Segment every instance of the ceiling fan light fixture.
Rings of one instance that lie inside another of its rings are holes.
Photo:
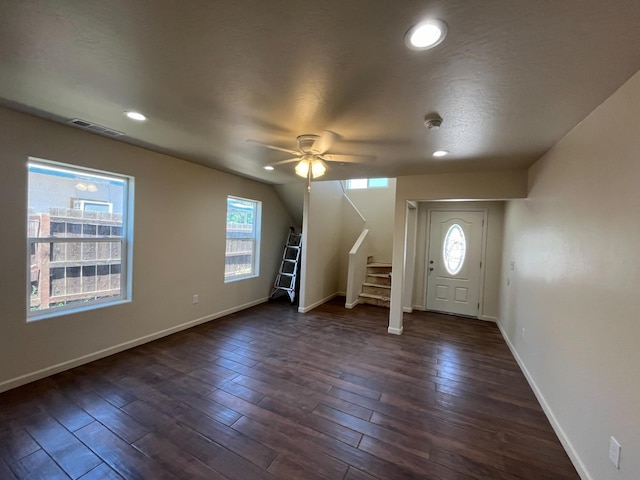
[[[305,178],[307,178],[309,171],[309,163],[306,159],[302,159],[296,166],[295,169],[295,173],[299,176]]]
[[[305,178],[309,178],[309,169],[311,169],[311,178],[318,178],[322,176],[326,173],[327,167],[325,163],[320,159],[316,158],[312,159],[303,158],[295,167],[295,173],[299,176]]]
[[[323,161],[319,159],[315,159],[312,163],[311,170],[313,179],[314,178],[318,178],[324,175],[325,174],[327,169],[326,165]]]
[[[264,166],[263,168],[268,171],[273,171],[274,169],[274,167],[270,165],[266,165],[268,166]]]
[[[434,151],[432,155],[434,157],[443,157],[448,155],[449,153],[448,151],[444,150],[436,150],[438,151]]]
[[[298,135],[297,140],[298,144],[301,151],[306,154],[315,153],[313,148],[316,141],[320,138],[319,135],[311,134]]]
[[[446,24],[444,21],[437,19],[430,19],[413,26],[405,35],[405,43],[407,47],[413,50],[424,50],[432,48],[440,44],[445,39],[448,29]]]

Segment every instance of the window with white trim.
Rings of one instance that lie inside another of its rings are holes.
[[[443,261],[446,271],[453,276],[457,275],[462,269],[466,254],[466,240],[463,229],[459,224],[456,223],[451,225],[447,231],[443,243]]]
[[[253,200],[228,196],[227,201],[225,265],[225,282],[258,276],[259,271],[260,230],[261,220],[261,202]]]
[[[389,184],[388,178],[372,178],[368,179],[351,179],[346,181],[346,189],[356,189],[379,188],[388,188]]]
[[[127,176],[37,159],[28,159],[28,191],[27,236],[28,240],[27,301],[28,320],[35,320],[61,314],[128,301],[131,297],[130,279],[131,275],[132,231],[130,223],[133,201],[133,178]]]

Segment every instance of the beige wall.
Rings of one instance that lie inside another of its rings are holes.
[[[637,131],[640,114],[640,73],[632,79],[572,131],[530,170],[529,199],[509,203],[506,213],[500,323],[561,436],[586,479],[601,480],[638,480],[640,473],[640,294],[640,223],[637,216],[640,199],[640,136]],[[607,459],[610,434],[622,444],[621,469],[617,471]]]
[[[499,302],[503,238],[504,202],[419,202],[418,207],[418,221],[417,242],[413,296],[413,307],[422,310],[426,309],[426,253],[429,247],[428,234],[428,213],[430,209],[437,210],[487,210],[485,258],[483,276],[484,287],[481,302],[480,318],[488,320],[496,321],[499,313]]]
[[[348,253],[365,227],[369,230],[366,246],[366,255],[374,257],[374,261],[391,263],[393,236],[393,217],[395,205],[395,179],[389,179],[389,188],[382,188],[345,190],[353,205],[349,204],[349,200],[344,199],[342,218],[342,238],[343,242],[341,255],[339,291],[345,294],[347,287],[347,280],[349,259]]]
[[[343,254],[342,225],[342,217],[344,206],[343,192],[338,181],[328,181],[326,182],[313,182],[311,192],[305,196],[303,227],[303,238],[300,299],[299,311],[306,312],[323,303],[337,294],[340,287],[340,265]]]
[[[162,332],[171,331],[191,322],[203,321],[254,303],[264,301],[269,294],[291,219],[271,186],[216,171],[109,139],[5,109],[0,109],[0,195],[2,210],[2,232],[0,243],[0,389],[6,389],[29,380],[92,358],[98,352],[106,353],[121,349]],[[27,323],[25,319],[26,299],[26,236],[27,160],[29,156],[85,166],[135,176],[135,237],[133,261],[133,299],[131,303]],[[261,201],[263,214],[260,277],[227,284],[223,283],[225,242],[226,198],[229,194]],[[192,294],[199,294],[199,305],[192,304]]]
[[[495,172],[427,175],[421,175],[406,177],[398,177],[396,186],[395,214],[394,218],[393,265],[392,273],[393,277],[389,323],[389,332],[397,334],[403,333],[403,314],[402,309],[405,245],[406,207],[407,201],[460,200],[495,200],[526,197],[527,191],[527,175],[525,171],[501,171]]]
[[[392,258],[393,238],[393,224],[395,205],[396,179],[389,179],[389,188],[355,189],[346,190],[347,194],[353,203],[366,220],[366,228],[370,229],[369,238],[370,255],[374,257],[374,261],[379,262],[390,263]]]
[[[279,185],[274,185],[274,189],[280,198],[283,204],[292,218],[294,223],[292,225],[298,232],[301,230],[303,222],[303,212],[305,195],[307,191],[307,186],[301,178],[301,182]]]
[[[346,295],[349,264],[349,253],[362,232],[366,227],[366,223],[343,195],[341,225],[341,247],[340,251],[339,292]],[[364,247],[363,253],[366,257],[372,254],[368,237]]]

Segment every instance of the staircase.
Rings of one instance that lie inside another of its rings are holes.
[[[364,303],[389,308],[390,304],[391,286],[391,273],[392,265],[385,263],[368,263],[366,280],[363,284],[362,292],[359,296],[359,303]]]

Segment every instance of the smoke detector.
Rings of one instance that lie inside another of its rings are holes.
[[[439,129],[443,121],[442,117],[441,117],[437,114],[430,114],[425,117],[424,123],[427,129],[431,130],[435,130]]]

